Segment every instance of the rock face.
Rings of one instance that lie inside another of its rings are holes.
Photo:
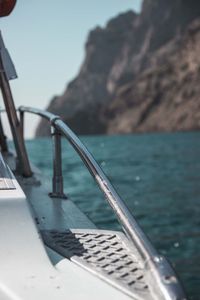
[[[105,28],[98,27],[90,32],[86,46],[86,56],[78,76],[68,86],[63,95],[54,98],[47,109],[55,114],[59,114],[77,134],[123,133],[153,131],[195,130],[200,129],[200,62],[199,58],[200,44],[200,2],[195,0],[144,0],[142,8],[142,13],[138,15],[131,11],[120,15],[109,22]],[[42,120],[36,131],[36,136],[44,136],[49,134],[48,127]]]
[[[162,47],[148,59],[148,68],[141,72],[136,78],[117,89],[114,100],[104,111],[106,120],[108,125],[107,130],[108,133],[122,133],[156,131],[196,130],[200,129],[200,63],[198,54],[200,53],[200,19],[193,22],[188,29],[184,36],[174,39],[166,45]]]

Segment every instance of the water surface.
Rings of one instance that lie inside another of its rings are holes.
[[[167,257],[175,268],[185,287],[190,299],[196,300],[200,298],[200,207],[199,203],[200,197],[200,133],[156,134],[129,135],[123,136],[100,136],[80,137],[88,147],[112,182],[142,227],[159,251]],[[88,216],[99,228],[120,229],[119,225],[88,172],[83,166],[80,160],[69,145],[63,139],[63,169],[65,181],[65,192]],[[50,139],[38,139],[26,142],[33,163],[37,166],[50,178],[52,174],[52,152]]]

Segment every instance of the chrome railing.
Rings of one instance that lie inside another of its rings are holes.
[[[25,146],[23,137],[21,133],[21,128],[19,120],[17,115],[14,101],[10,85],[8,80],[16,78],[16,74],[14,66],[7,50],[5,47],[2,36],[0,31],[0,87],[7,115],[9,122],[10,128],[12,133],[13,141],[15,145],[16,155],[17,153],[16,167],[17,171],[23,176],[28,177],[32,177],[32,172],[28,158]],[[4,151],[7,150],[3,131],[1,127],[1,139],[0,143],[1,145],[1,149],[4,148]]]
[[[24,119],[24,114],[25,112],[38,115],[44,118],[50,122],[53,142],[54,153],[53,162],[53,186],[51,196],[54,197],[66,197],[63,190],[62,168],[61,151],[61,135],[65,137],[76,151],[94,178],[99,187],[104,194],[108,202],[115,213],[120,223],[123,227],[125,232],[132,241],[138,250],[146,267],[152,270],[152,276],[157,280],[157,286],[160,286],[161,299],[185,299],[183,290],[177,280],[173,270],[167,261],[163,256],[160,256],[140,227],[130,212],[125,203],[118,194],[92,155],[81,141],[65,123],[57,116],[49,112],[34,108],[21,106],[19,107],[21,126],[23,129]]]

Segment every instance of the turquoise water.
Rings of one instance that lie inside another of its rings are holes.
[[[161,253],[168,257],[182,281],[189,298],[195,300],[200,299],[200,182],[200,133],[156,134],[152,134],[117,136],[100,136],[80,137],[88,147],[112,182],[144,230]],[[63,169],[65,180],[65,192],[89,217],[99,228],[119,229],[119,225],[88,172],[70,146],[63,139]],[[51,179],[52,158],[51,143],[50,139],[38,139],[27,142],[28,151],[34,164],[39,168]]]

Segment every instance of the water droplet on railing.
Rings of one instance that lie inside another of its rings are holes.
[[[177,281],[176,277],[174,276],[166,276],[163,278],[165,283],[167,284],[176,283]]]
[[[158,263],[162,262],[163,261],[163,257],[161,256],[155,256],[154,259],[155,262]]]

